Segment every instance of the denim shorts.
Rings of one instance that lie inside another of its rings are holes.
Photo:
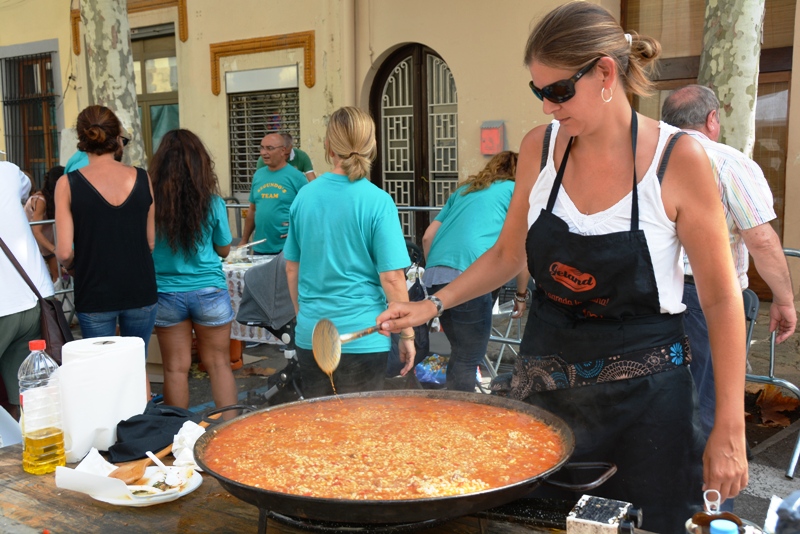
[[[198,325],[211,327],[224,325],[230,323],[234,317],[230,297],[227,291],[216,287],[209,287],[193,291],[166,293],[158,292],[158,309],[155,323],[156,327],[171,327],[188,319]]]

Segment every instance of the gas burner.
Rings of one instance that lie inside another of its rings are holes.
[[[535,527],[564,530],[566,526],[567,516],[575,505],[574,501],[555,499],[531,498],[523,498],[508,504],[474,514],[474,517],[487,519],[498,522],[512,523]],[[259,510],[259,534],[266,534],[267,520],[273,520],[283,525],[312,532],[327,533],[341,533],[398,534],[417,531],[445,523],[455,518],[438,519],[406,523],[378,524],[331,522],[287,516],[263,509]]]
[[[476,513],[475,517],[484,518],[496,521],[520,524],[535,527],[541,527],[566,530],[566,518],[575,505],[575,501],[543,498],[522,498],[507,504]]]
[[[439,519],[408,523],[380,524],[367,524],[331,522],[291,517],[266,510],[259,509],[259,534],[266,534],[267,519],[271,519],[284,525],[305,530],[310,532],[329,533],[345,533],[398,534],[416,531],[443,523],[451,519]]]

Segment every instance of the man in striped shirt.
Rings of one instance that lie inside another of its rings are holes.
[[[690,85],[672,92],[662,106],[662,121],[681,128],[704,147],[713,168],[728,223],[732,254],[742,290],[748,288],[748,252],[753,258],[756,269],[773,293],[773,301],[770,307],[770,331],[777,331],[777,343],[782,342],[794,333],[797,319],[790,275],[780,240],[769,222],[776,218],[771,190],[760,167],[741,152],[729,146],[716,142],[720,135],[719,102],[712,89],[698,85]],[[702,429],[707,438],[714,423],[715,400],[713,374],[707,326],[700,305],[689,264],[685,261],[686,272],[683,301],[687,308],[683,319],[692,350],[692,361],[690,365],[698,391]]]

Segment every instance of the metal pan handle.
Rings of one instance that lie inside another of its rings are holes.
[[[576,492],[582,492],[593,489],[598,487],[609,479],[617,472],[617,466],[609,462],[571,462],[564,465],[559,472],[566,470],[581,471],[581,470],[604,469],[605,471],[600,474],[598,478],[592,481],[580,484],[564,482],[550,479],[549,478],[542,481],[544,483],[556,487]]]
[[[255,407],[249,405],[235,404],[236,405],[231,405],[213,409],[205,413],[201,420],[211,426],[224,422],[217,417],[217,419],[211,416],[233,410],[241,410],[242,414],[256,411]]]

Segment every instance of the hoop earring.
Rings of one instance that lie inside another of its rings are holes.
[[[610,95],[607,100],[605,97],[605,87],[601,87],[601,98],[604,102],[605,103],[610,103],[613,97],[613,88],[609,88],[609,91]]]

